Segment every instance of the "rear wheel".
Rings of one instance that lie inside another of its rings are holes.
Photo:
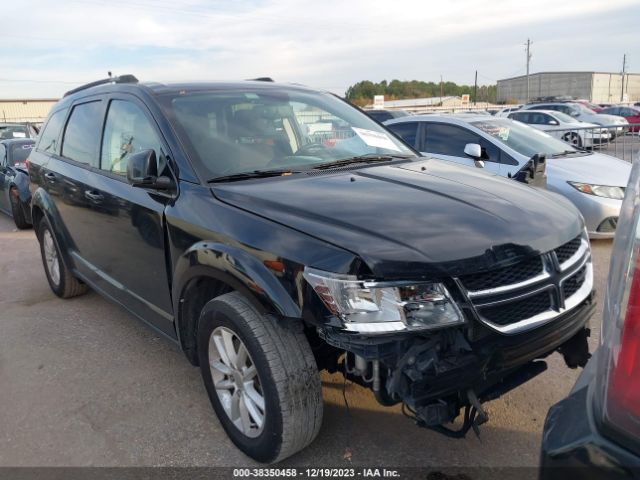
[[[62,298],[69,298],[83,294],[88,290],[87,285],[83,283],[72,275],[62,260],[58,247],[54,239],[52,231],[47,220],[43,218],[40,222],[38,230],[38,237],[40,241],[40,247],[42,259],[45,271],[50,287],[55,294]]]
[[[213,407],[223,427],[234,444],[249,456],[261,462],[276,462],[288,457],[310,444],[319,432],[323,408],[319,375],[313,355],[304,334],[280,327],[274,319],[263,316],[239,292],[231,292],[211,300],[205,307],[198,326],[198,351],[202,376]]]
[[[31,225],[27,221],[23,210],[20,204],[19,194],[16,187],[12,187],[10,190],[10,200],[11,204],[12,216],[16,225],[17,229],[28,229]]]

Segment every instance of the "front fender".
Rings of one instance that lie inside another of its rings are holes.
[[[179,305],[184,289],[193,278],[202,277],[212,277],[225,283],[235,290],[239,291],[245,295],[261,313],[275,314],[283,317],[296,318],[301,318],[301,310],[274,274],[257,258],[240,248],[224,244],[204,241],[200,241],[193,245],[183,253],[177,261],[174,271],[174,280],[173,297],[174,305]]]

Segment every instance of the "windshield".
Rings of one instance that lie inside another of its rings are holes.
[[[24,138],[28,138],[28,132],[26,126],[20,125],[0,125],[0,139]]]
[[[239,90],[181,92],[161,98],[162,105],[202,176],[206,179],[265,170],[301,170],[327,163],[363,155],[396,155],[415,156],[414,152],[363,113],[332,95],[293,89],[260,88],[248,89]]]
[[[561,112],[556,112],[554,111],[552,115],[553,116],[560,121],[564,123],[575,123],[578,121],[577,120],[569,115],[566,114]]]
[[[495,138],[495,139],[511,148],[521,154],[531,158],[534,154],[543,153],[550,156],[567,152],[579,152],[574,147],[539,130],[524,124],[506,119],[493,119],[471,122],[472,125]]]
[[[583,105],[584,104],[579,104],[574,104],[573,107],[578,109],[581,113],[586,114],[594,114],[595,112],[589,108]]]

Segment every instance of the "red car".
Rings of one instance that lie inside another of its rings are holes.
[[[579,103],[592,110],[597,113],[602,113],[603,107],[600,106],[592,103],[589,101],[585,99],[576,99],[578,100],[574,100],[574,102]]]
[[[630,106],[612,106],[602,110],[600,113],[614,115],[623,117],[630,123],[629,131],[634,132],[640,132],[640,107]]]

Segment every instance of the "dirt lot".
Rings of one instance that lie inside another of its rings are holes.
[[[190,366],[184,357],[168,340],[160,337],[123,310],[93,293],[67,301],[54,297],[46,283],[33,231],[16,231],[10,219],[0,215],[0,427],[0,466],[130,466],[149,465],[184,466],[249,466],[254,464],[229,442],[210,407],[198,370]],[[340,377],[323,375],[325,406],[324,425],[318,438],[310,447],[285,462],[283,466],[337,466],[349,464],[343,457],[347,446],[352,450],[352,465],[379,466],[536,466],[543,423],[548,407],[567,394],[579,372],[567,369],[559,355],[552,355],[549,370],[514,392],[486,405],[491,421],[481,429],[481,441],[471,434],[466,440],[453,440],[414,426],[397,408],[386,409],[377,405],[371,393],[355,385],[347,385],[350,415],[344,405]],[[611,248],[610,241],[593,242],[597,291],[603,292]],[[600,308],[591,325],[599,325]]]

